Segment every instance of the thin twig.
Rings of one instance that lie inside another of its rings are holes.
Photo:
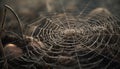
[[[4,31],[4,25],[6,17],[6,9],[3,7],[2,6],[1,11],[2,13],[0,26],[0,49],[1,57],[4,58],[3,68],[1,69],[8,69],[7,61],[7,57],[6,59],[5,54],[3,46],[1,39]]]

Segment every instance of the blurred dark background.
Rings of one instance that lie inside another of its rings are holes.
[[[120,8],[119,10],[120,4],[120,0],[1,0],[0,5],[7,4],[12,7],[19,16],[23,23],[24,21],[25,25],[26,23],[28,24],[33,22],[37,20],[43,16],[50,13],[55,13],[70,12],[74,14],[74,13],[78,13],[78,14],[84,9],[87,4],[88,4],[87,8],[86,8],[84,13],[87,12],[88,12],[96,8],[103,7],[108,9],[111,13],[115,15],[120,16]],[[8,16],[10,16],[10,18],[11,18],[15,19],[14,18],[8,11]],[[10,20],[12,19],[8,19],[8,21],[12,21]]]

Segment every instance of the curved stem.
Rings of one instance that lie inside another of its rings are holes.
[[[20,19],[19,18],[17,14],[16,12],[15,14],[15,12],[10,6],[6,5],[4,6],[11,11],[16,18],[19,24],[20,28],[21,32],[20,30],[21,34],[21,38],[24,39],[23,32],[23,26]]]

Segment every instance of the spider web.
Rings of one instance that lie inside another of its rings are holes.
[[[120,67],[120,63],[119,59],[120,55],[119,49],[120,39],[120,28],[118,24],[119,23],[119,19],[111,14],[109,14],[105,12],[100,13],[96,12],[96,14],[91,13],[87,15],[82,15],[86,9],[85,7],[83,10],[80,14],[76,16],[71,13],[67,13],[64,6],[63,5],[62,1],[58,3],[60,3],[61,4],[63,12],[63,14],[55,14],[51,16],[45,16],[45,18],[44,18],[37,23],[37,26],[35,26],[33,31],[31,35],[32,39],[32,40],[31,44],[26,45],[25,48],[27,50],[22,57],[13,59],[18,62],[20,63],[13,62],[15,61],[10,61],[10,64],[14,64],[18,66],[19,65],[24,68],[33,69],[43,68],[44,69],[46,67],[54,69],[119,69]],[[31,24],[30,27],[32,26]],[[37,47],[36,45],[37,43]]]
[[[72,68],[85,69],[83,68],[88,69],[97,68],[101,68],[102,63],[104,63],[102,67],[103,68],[107,69],[112,63],[118,63],[119,65],[119,61],[115,59],[117,58],[119,54],[119,33],[116,32],[119,32],[119,28],[115,19],[113,16],[109,16],[101,15],[102,14],[95,16],[95,20],[94,18],[87,19],[89,20],[74,17],[74,16],[67,15],[67,17],[69,17],[67,21],[65,15],[61,17],[54,16],[49,19],[47,18],[46,22],[45,23],[41,23],[34,31],[32,36],[36,38],[40,41],[44,43],[43,50],[46,50],[43,52],[47,55],[44,55],[44,60],[46,63],[51,65],[52,62],[53,65],[57,65],[61,67],[61,64],[63,68],[67,66],[69,66],[68,67],[72,65]],[[49,61],[50,59],[51,61],[50,63]],[[69,24],[68,22],[69,20]]]
[[[55,15],[48,18],[47,17],[45,22],[41,22],[35,29],[35,30],[32,35],[32,36],[42,42],[44,46],[41,46],[41,50],[42,49],[44,54],[42,59],[43,59],[45,63],[53,67],[54,69],[54,66],[61,69],[77,69],[75,68],[82,69],[94,69],[92,68],[103,69],[112,68],[112,64],[113,65],[115,66],[113,68],[119,68],[119,61],[115,58],[118,57],[119,57],[119,25],[116,23],[120,22],[114,16],[103,12],[103,13],[96,14],[93,16],[86,16],[86,18],[81,18],[81,16],[80,16],[82,13],[78,16],[74,16],[71,14],[65,12],[65,8],[63,6],[63,9],[64,13],[60,15]],[[115,65],[113,64],[117,64]]]

